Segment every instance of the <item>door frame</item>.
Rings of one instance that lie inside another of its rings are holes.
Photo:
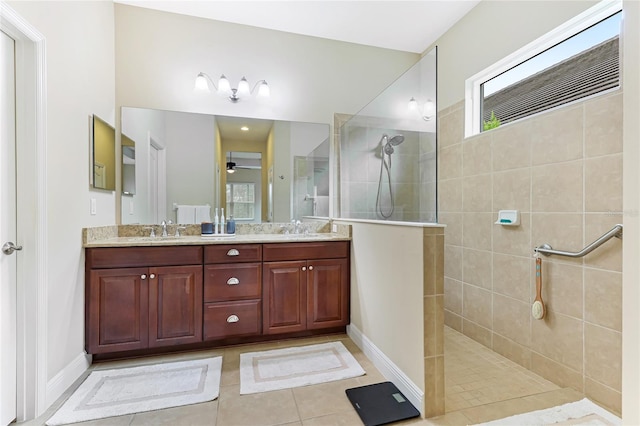
[[[4,2],[0,2],[0,28],[16,41],[16,149],[17,211],[17,242],[24,247],[17,260],[17,421],[24,421],[37,417],[48,408],[47,393],[47,281],[47,256],[46,143],[46,41],[43,35]]]

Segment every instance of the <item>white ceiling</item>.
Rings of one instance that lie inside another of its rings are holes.
[[[392,0],[383,1],[345,0],[340,1],[306,0],[273,1],[263,0],[252,1],[178,0],[168,1],[146,0],[114,0],[114,2],[211,19],[305,35],[417,53],[422,53],[456,22],[476,5],[481,0],[414,0],[410,1]]]

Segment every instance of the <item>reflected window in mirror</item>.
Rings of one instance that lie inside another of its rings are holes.
[[[136,191],[135,185],[136,181],[135,176],[135,141],[123,134],[121,135],[122,153],[122,191],[123,195],[135,195]]]
[[[253,183],[226,183],[226,198],[227,202],[226,207],[227,215],[231,215],[236,221],[246,221],[253,222],[256,217],[255,213],[256,209],[255,184]]]
[[[92,124],[93,135],[92,139],[93,159],[93,187],[99,189],[115,191],[115,174],[116,170],[115,153],[115,128],[95,115],[93,115]]]

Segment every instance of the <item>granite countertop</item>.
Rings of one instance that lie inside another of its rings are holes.
[[[131,225],[109,226],[83,229],[83,247],[87,248],[104,247],[133,247],[224,244],[273,243],[323,241],[351,241],[351,230],[349,225],[334,225],[336,232],[331,232],[332,228],[330,222],[313,222],[304,224],[304,233],[286,233],[291,224],[272,224],[240,225],[236,227],[237,233],[233,235],[222,235],[200,236],[200,225],[185,225],[181,236],[175,237],[175,225],[168,225],[168,237],[149,237],[149,226]],[[160,234],[159,225],[155,225],[156,235]]]

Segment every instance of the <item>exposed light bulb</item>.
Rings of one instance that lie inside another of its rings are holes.
[[[408,109],[412,111],[412,110],[416,110],[418,107],[418,103],[413,96],[408,103]]]

